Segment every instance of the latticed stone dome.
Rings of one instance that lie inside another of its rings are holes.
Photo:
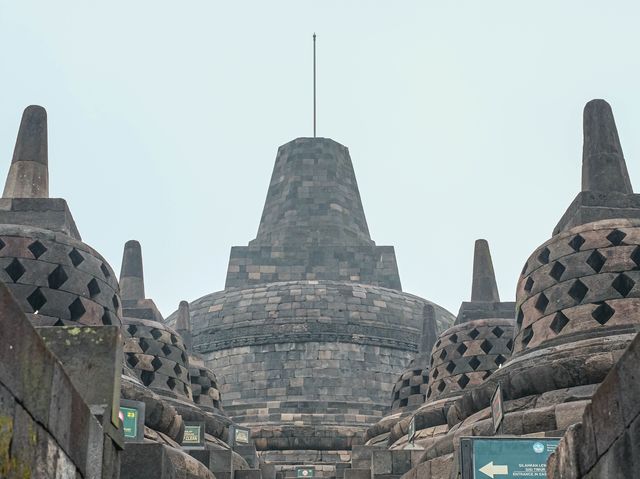
[[[471,323],[464,323],[453,327],[444,332],[435,344],[431,358],[431,379],[426,394],[426,399],[430,401],[456,394],[460,394],[469,388],[479,385],[506,362],[511,355],[513,344],[514,320],[508,319],[493,318],[484,320],[475,320]]]
[[[49,198],[47,116],[44,108],[30,105],[23,114],[11,164],[0,205],[0,280],[6,284],[31,321],[38,326],[86,325],[91,326],[120,325],[121,306],[117,279],[112,269],[102,256],[82,241],[65,200]]]
[[[38,228],[16,225],[0,224],[0,281],[6,283],[24,311],[34,324],[41,326],[82,324],[87,325],[120,325],[120,302],[115,274],[104,258],[89,246],[64,234]]]
[[[123,333],[125,337],[125,360],[127,364],[138,376],[144,385],[161,394],[192,399],[191,382],[189,375],[188,358],[185,346],[181,337],[170,328],[156,321],[137,318],[124,317],[123,322]]]
[[[515,353],[600,336],[634,331],[640,321],[640,219],[609,219],[585,224],[560,233],[539,247],[527,260],[517,287],[517,329],[515,337]]]

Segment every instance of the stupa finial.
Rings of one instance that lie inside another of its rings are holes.
[[[631,184],[611,107],[605,100],[595,99],[585,105],[583,116],[583,155],[582,178],[582,191],[617,192],[627,194],[633,193]]]
[[[179,304],[177,315],[176,325],[175,329],[181,336],[185,344],[187,350],[191,352],[192,342],[191,331],[190,310],[189,303],[183,300]]]
[[[42,106],[32,105],[24,110],[17,138],[11,165],[6,181],[2,198],[49,198],[47,120],[46,110]]]
[[[141,247],[140,243],[134,239],[126,242],[124,247],[122,263],[120,275],[120,292],[122,300],[140,300],[145,298],[144,281]]]
[[[475,241],[473,272],[472,289],[471,302],[499,302],[500,300],[488,242],[482,238]]]

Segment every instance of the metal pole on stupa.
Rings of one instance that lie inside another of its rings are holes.
[[[316,104],[316,35],[314,32],[313,37],[313,134],[314,138],[316,137],[317,119],[316,120],[317,115]]]

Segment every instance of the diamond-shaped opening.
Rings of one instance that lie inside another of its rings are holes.
[[[474,370],[475,370],[480,366],[481,362],[475,355],[468,363],[470,367]]]
[[[633,288],[635,284],[635,281],[625,274],[623,273],[618,275],[612,283],[612,287],[620,294],[625,298]]]
[[[163,344],[161,351],[166,355],[164,356],[168,356],[170,355],[172,351],[170,346],[166,344]]]
[[[557,312],[554,318],[550,324],[550,328],[557,334],[559,334],[569,322],[569,319],[561,312]]]
[[[513,341],[514,340],[510,339],[506,346],[509,351],[512,351],[513,347]]]
[[[538,261],[542,264],[547,264],[549,261],[550,251],[546,246],[540,253],[538,256]]]
[[[173,334],[171,334],[170,337],[172,344],[177,345],[179,341],[178,337]]]
[[[418,385],[414,386],[412,386],[410,390],[410,395],[413,395],[420,394],[420,386]]]
[[[447,357],[447,353],[445,349],[442,349],[440,354],[439,356],[441,360],[443,360]]]
[[[430,362],[430,366],[433,366],[434,361],[434,357],[432,356],[431,355]]]
[[[493,327],[492,333],[498,338],[499,338],[504,334],[504,330],[498,326],[497,325],[494,329]]]
[[[489,353],[493,347],[492,343],[486,339],[481,343],[480,347],[485,354],[489,354]]]
[[[472,339],[476,339],[480,334],[480,333],[475,327],[469,334],[469,335]]]
[[[39,311],[44,305],[47,301],[46,297],[45,297],[40,288],[36,288],[26,299],[29,304],[32,308],[34,312]]]
[[[154,371],[156,371],[161,368],[163,364],[161,359],[157,357],[153,357],[155,358],[151,361],[151,364],[154,369]]]
[[[614,229],[608,236],[607,234],[607,238],[614,246],[618,246],[623,243],[623,239],[627,236],[626,233],[623,232],[617,229]]]
[[[162,335],[162,332],[159,330],[154,328],[154,329],[151,330],[150,333],[154,339],[158,340]]]
[[[28,246],[28,248],[31,252],[33,255],[35,259],[37,259],[44,254],[47,250],[47,249],[40,241],[36,240]]]
[[[532,289],[534,284],[534,280],[530,277],[528,277],[524,285],[524,290],[527,292],[531,292]]]
[[[5,269],[5,270],[14,283],[18,281],[26,271],[22,264],[18,259],[14,258],[11,262]]]
[[[569,295],[578,303],[582,301],[585,297],[588,291],[588,287],[584,283],[578,279],[572,285],[568,292]]]
[[[408,404],[408,398],[405,398],[400,400],[399,407],[406,407]]]
[[[410,382],[410,380],[408,379],[406,379],[402,381],[402,387],[406,387],[409,386]]]
[[[173,378],[168,378],[166,382],[167,386],[172,390],[174,390],[176,386],[177,383],[175,379]]]
[[[93,298],[97,296],[101,291],[99,287],[99,285],[96,279],[94,278],[87,284],[87,288],[89,293],[90,298]]]
[[[581,247],[585,242],[584,238],[579,234],[577,234],[577,235],[573,237],[571,241],[568,243],[571,248],[575,251],[577,252],[579,251]]]
[[[104,326],[105,325],[112,325],[113,323],[113,321],[110,312],[106,309],[105,308],[101,320]]]
[[[533,337],[533,330],[531,326],[529,326],[523,330],[522,337],[522,342],[525,346],[529,344]]]
[[[79,319],[85,314],[86,310],[80,298],[76,298],[70,305],[68,309],[70,310],[71,320],[77,321]]]
[[[140,338],[139,343],[140,346],[143,352],[145,352],[149,349],[150,345],[146,338]]]
[[[525,274],[527,271],[528,267],[528,263],[526,262],[523,267],[521,273],[521,275],[525,275]]]
[[[439,376],[439,372],[437,368],[435,369],[434,369],[432,374],[432,378],[435,379]]]
[[[563,264],[558,261],[553,265],[549,273],[551,277],[557,281],[560,281],[561,275],[565,272],[566,268]]]
[[[585,262],[596,272],[600,272],[606,261],[606,257],[599,252],[598,250],[594,250]]]
[[[438,391],[441,392],[445,389],[446,385],[445,385],[444,381],[440,381],[440,382],[437,387]]]
[[[127,363],[130,367],[135,368],[135,366],[139,363],[139,359],[136,357],[135,353],[127,353]]]
[[[499,354],[495,359],[494,361],[497,366],[499,367],[506,362],[507,358],[505,357],[501,354]]]
[[[72,263],[75,267],[79,266],[84,260],[84,258],[82,254],[75,248],[73,248],[69,255],[68,255]]]
[[[453,333],[449,338],[451,343],[457,343],[458,338],[457,334]]]
[[[524,316],[524,314],[521,307],[518,309],[517,318],[517,322],[518,326],[521,326],[523,322]]]
[[[432,392],[431,388],[429,387],[427,391],[426,397],[429,398],[431,396]]]
[[[154,372],[146,371],[142,371],[141,374],[141,379],[144,385],[148,386],[153,382],[155,377],[155,373]]]
[[[48,284],[51,289],[58,289],[68,280],[68,276],[66,272],[62,266],[58,265],[48,277]]]
[[[536,301],[534,306],[539,312],[544,313],[546,308],[548,305],[549,301],[545,294],[544,293],[540,293]]]
[[[461,343],[456,349],[456,350],[460,355],[464,355],[468,348],[464,343]]]
[[[633,260],[636,265],[637,266],[633,269],[637,269],[640,268],[640,246],[637,246],[633,251],[629,257]]]
[[[463,389],[467,386],[470,381],[469,377],[465,374],[462,374],[458,380],[457,381],[457,382],[461,389]]]
[[[127,330],[131,336],[135,336],[135,335],[137,331],[137,326],[132,324],[127,327]]]
[[[492,372],[491,370],[487,370],[483,376],[482,379],[485,380],[490,376],[491,376]]]
[[[607,323],[615,313],[615,310],[605,302],[602,302],[596,307],[592,313],[592,317],[600,324],[603,325]]]
[[[107,279],[111,276],[109,270],[103,262],[100,267],[101,270],[103,274]]]
[[[115,310],[117,311],[119,307],[119,301],[117,295],[113,294],[115,295],[112,298],[112,303],[114,307]]]
[[[451,361],[447,364],[446,369],[449,373],[450,374],[452,374],[456,367],[455,363],[452,361]]]
[[[439,338],[438,340],[435,344],[435,346],[436,348],[440,346],[441,342],[441,341]]]

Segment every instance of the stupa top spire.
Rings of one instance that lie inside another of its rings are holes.
[[[42,106],[32,105],[24,110],[15,146],[11,165],[4,188],[3,198],[49,198],[47,119],[47,112]]]

